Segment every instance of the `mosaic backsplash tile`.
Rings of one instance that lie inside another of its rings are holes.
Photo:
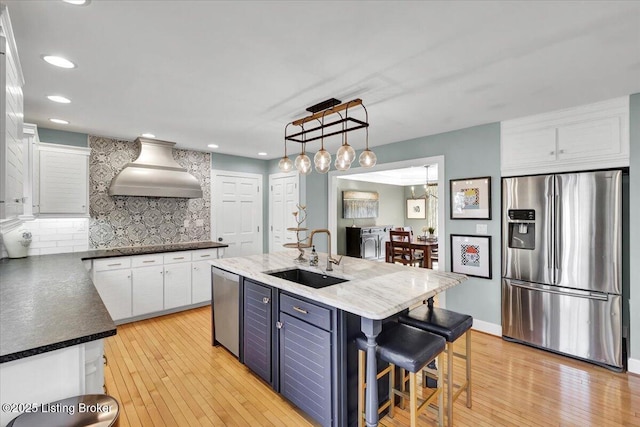
[[[199,180],[203,191],[203,198],[198,199],[109,196],[108,189],[112,179],[125,165],[139,157],[140,146],[134,142],[94,136],[89,136],[90,158],[90,203],[89,246],[93,249],[101,249],[128,246],[141,246],[210,240],[211,187],[210,176],[211,159],[210,153],[173,149],[174,159]],[[202,226],[196,225],[198,220],[202,220]],[[189,220],[189,225],[184,227],[185,220]]]

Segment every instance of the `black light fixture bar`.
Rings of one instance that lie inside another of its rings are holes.
[[[306,111],[313,113],[316,113],[322,111],[340,104],[341,102],[340,100],[333,98],[329,98],[331,99],[326,100],[314,105],[307,108],[306,107]]]
[[[294,134],[285,137],[286,140],[294,142],[302,143],[314,141],[324,137],[326,138],[335,135],[342,134],[367,127],[370,125],[366,122],[352,117],[347,117],[332,122],[320,125],[310,129],[306,129]],[[354,122],[358,126],[348,127],[345,129],[340,128],[339,130],[322,135],[309,138],[301,138],[308,135],[313,132],[315,132],[345,123]]]

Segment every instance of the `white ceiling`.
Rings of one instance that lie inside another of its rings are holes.
[[[338,179],[352,180],[392,185],[401,186],[409,186],[424,185],[427,183],[437,183],[438,177],[438,164],[434,164],[416,167],[411,167],[400,169],[375,171],[362,173],[337,176]]]
[[[219,144],[218,152],[258,158],[257,152],[266,151],[271,159],[282,156],[284,124],[304,115],[306,107],[333,96],[344,101],[362,97],[370,115],[370,142],[372,146],[603,100],[640,91],[640,1],[447,1],[443,2],[357,1],[95,1],[81,8],[58,1],[7,1],[25,78],[25,121],[44,127],[129,139],[150,131],[159,139],[178,142],[178,147],[208,151],[207,144]],[[73,70],[56,69],[40,59],[43,54],[61,54],[79,65]],[[44,97],[52,93],[67,96],[73,101],[69,105],[54,104]],[[71,121],[66,127],[48,122],[52,116]],[[334,151],[339,141],[330,141],[327,148]],[[350,140],[356,149],[362,148],[362,141]]]

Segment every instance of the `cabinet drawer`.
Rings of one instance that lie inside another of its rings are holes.
[[[131,262],[131,267],[141,267],[153,265],[163,265],[163,256],[160,254],[153,254],[151,255],[145,255],[132,257]]]
[[[115,257],[113,258],[97,259],[93,261],[94,270],[97,271],[113,270],[118,269],[130,268],[131,264],[131,257]]]
[[[310,324],[317,326],[326,330],[332,330],[331,317],[331,310],[319,306],[285,294],[280,294],[280,311],[289,314]]]
[[[218,250],[219,249],[216,248],[212,249],[196,250],[191,252],[192,260],[192,261],[196,262],[197,261],[202,261],[212,259],[216,259],[218,256]]]
[[[163,254],[164,264],[178,263],[185,262],[191,262],[191,251],[179,251],[177,252],[172,252]]]

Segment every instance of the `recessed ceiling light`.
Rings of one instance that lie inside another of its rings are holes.
[[[261,156],[265,156],[268,154],[265,152],[259,152],[258,155]]]
[[[150,133],[144,133],[140,136],[144,137],[149,138],[155,138],[155,135]]]
[[[69,121],[61,119],[54,118],[51,118],[48,120],[54,123],[61,124],[69,124]]]
[[[70,99],[67,98],[63,96],[57,95],[50,95],[46,97],[51,101],[58,103],[62,103],[66,104],[71,102]]]
[[[70,69],[76,67],[76,64],[64,58],[57,56],[49,55],[45,55],[41,58],[50,64],[58,67]]]
[[[208,144],[208,147],[213,148],[218,148],[220,147],[216,144]]]
[[[90,2],[90,0],[62,0],[66,3],[79,6],[84,6],[89,4]]]

